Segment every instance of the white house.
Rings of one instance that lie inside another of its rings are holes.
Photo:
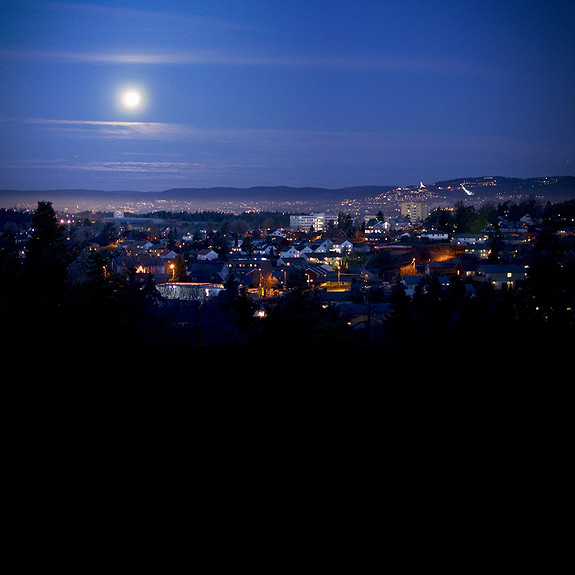
[[[299,256],[301,256],[305,254],[313,253],[313,250],[309,241],[303,240],[304,241],[293,242],[291,245],[297,249]]]
[[[198,252],[197,257],[198,261],[209,261],[213,260],[218,259],[218,253],[211,249],[203,249]]]
[[[532,218],[529,214],[527,214],[520,218],[520,220],[521,222],[529,226],[531,226],[535,223]]]
[[[167,249],[162,251],[159,255],[160,258],[165,261],[169,260],[173,260],[176,258],[178,254],[172,250],[167,250]]]
[[[338,244],[333,243],[333,250],[336,251],[341,254],[342,253],[350,253],[353,249],[353,243],[348,240],[344,240],[344,241]]]
[[[475,279],[479,281],[490,281],[496,290],[505,287],[514,287],[516,281],[525,279],[527,273],[524,265],[512,264],[482,264],[476,269]]]
[[[283,258],[294,258],[299,257],[299,253],[297,249],[293,246],[287,246],[289,247],[285,247],[280,250],[280,257]]]
[[[413,227],[409,219],[407,218],[399,218],[390,218],[388,221],[389,229],[397,231],[400,230],[407,230]]]
[[[474,233],[459,233],[453,235],[451,242],[454,245],[470,245],[481,244],[485,243],[488,239],[487,234],[481,233],[482,234]]]
[[[270,242],[263,240],[257,240],[253,245],[253,253],[261,255],[273,255],[276,251],[276,247]]]
[[[449,239],[449,233],[439,230],[430,230],[420,234],[420,237],[428,239],[434,241],[443,241]]]
[[[314,241],[311,245],[311,247],[314,253],[326,253],[332,249],[334,244],[332,240],[328,239],[319,239]]]

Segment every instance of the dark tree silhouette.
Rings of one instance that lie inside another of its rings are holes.
[[[32,235],[26,245],[26,256],[24,266],[24,270],[27,286],[32,292],[52,296],[62,290],[66,277],[67,255],[63,235],[63,229],[59,224],[51,202],[40,201],[34,215],[32,223]]]

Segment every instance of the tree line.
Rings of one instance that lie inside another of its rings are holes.
[[[245,221],[250,228],[264,227],[268,228],[275,227],[287,227],[289,224],[289,214],[275,211],[247,211],[240,214],[235,214],[227,212],[212,210],[189,212],[184,211],[176,212],[160,210],[137,215],[139,217],[156,218],[194,223],[211,222],[220,224],[226,222]]]
[[[501,218],[517,221],[528,214],[535,221],[541,221],[543,225],[550,226],[555,229],[560,226],[572,224],[575,213],[575,200],[571,200],[554,204],[550,202],[542,203],[534,199],[518,202],[507,201],[498,204],[488,203],[478,208],[459,202],[455,204],[454,208],[438,208],[432,211],[426,220],[426,224],[449,233],[478,233],[489,225],[496,226]]]

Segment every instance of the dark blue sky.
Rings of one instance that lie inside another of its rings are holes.
[[[341,187],[352,185],[405,185],[466,176],[498,175],[522,177],[575,174],[575,2],[571,0],[518,1],[300,0],[183,1],[48,1],[2,0],[0,7],[0,189],[74,188],[159,190],[172,187],[278,185]],[[130,89],[140,94],[140,104],[131,109],[123,105],[123,94]]]

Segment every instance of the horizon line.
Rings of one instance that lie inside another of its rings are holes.
[[[1,188],[0,193],[13,192],[20,193],[43,192],[71,192],[75,191],[113,193],[134,193],[151,194],[179,190],[200,190],[223,189],[233,189],[244,190],[260,188],[321,189],[331,191],[338,191],[356,188],[403,188],[420,187],[421,179],[419,183],[407,185],[383,184],[359,184],[333,188],[323,186],[309,185],[303,185],[299,186],[280,184],[273,184],[267,185],[259,184],[248,186],[217,185],[213,186],[196,186],[174,187],[158,190],[132,190],[122,189],[107,190],[92,188],[71,188],[23,189]],[[493,178],[515,179],[522,180],[536,180],[544,178],[570,178],[575,179],[575,176],[566,174],[562,175],[553,174],[530,177],[509,176],[505,176],[498,175],[469,176],[441,179],[429,183],[426,185],[435,185],[441,182],[447,182],[459,180],[473,180]]]

